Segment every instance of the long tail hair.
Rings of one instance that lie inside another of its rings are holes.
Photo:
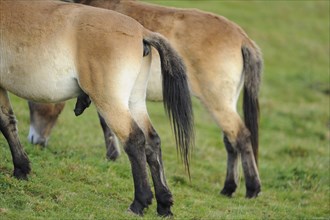
[[[245,124],[249,130],[251,134],[251,142],[256,163],[258,165],[258,152],[259,120],[259,113],[260,115],[258,96],[261,79],[262,70],[263,64],[262,56],[260,50],[254,42],[250,41],[249,44],[242,46],[242,53],[244,62],[243,66],[244,76],[245,77],[244,84],[243,106],[244,118]]]
[[[176,141],[176,146],[180,153],[189,176],[190,177],[189,163],[190,159],[190,149],[194,144],[193,112],[190,94],[188,86],[185,66],[181,58],[164,37],[157,33],[147,32],[146,36],[144,36],[144,43],[152,46],[157,49],[160,56],[163,88],[163,99],[165,110],[170,118]]]

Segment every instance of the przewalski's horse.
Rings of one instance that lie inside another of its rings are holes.
[[[39,144],[42,146],[46,146],[52,129],[56,123],[58,117],[64,108],[65,102],[55,103],[40,103],[36,104],[33,102],[29,101],[28,103],[30,111],[30,128],[28,138],[32,144]]]
[[[151,203],[153,195],[148,180],[146,165],[148,162],[154,184],[157,203],[158,214],[164,216],[171,215],[172,196],[166,182],[161,157],[160,140],[149,119],[145,104],[147,82],[151,59],[150,46],[155,47],[160,55],[164,90],[164,104],[173,124],[178,147],[183,155],[184,161],[188,169],[189,148],[193,141],[193,128],[191,102],[185,72],[185,66],[178,55],[161,35],[149,31],[133,19],[121,14],[107,10],[80,5],[53,1],[28,1],[0,0],[0,9],[0,128],[10,147],[14,166],[14,176],[19,179],[27,179],[27,175],[30,171],[29,159],[20,142],[17,131],[15,117],[8,96],[8,91],[26,99],[41,102],[59,102],[85,94],[89,96],[104,119],[107,125],[111,127],[123,145],[131,164],[135,190],[134,199],[130,207],[131,212],[142,215],[144,209]]]
[[[228,154],[226,179],[221,193],[231,197],[237,188],[238,180],[238,159],[241,154],[244,175],[246,181],[247,197],[256,197],[260,191],[260,181],[257,167],[258,151],[258,128],[259,112],[258,95],[262,69],[262,56],[258,47],[239,26],[223,17],[197,10],[188,10],[171,8],[127,0],[82,0],[77,2],[103,8],[114,10],[132,17],[149,29],[160,33],[167,37],[171,43],[183,58],[188,70],[188,80],[192,94],[201,100],[213,117],[219,127],[223,130],[225,146]],[[156,100],[162,99],[160,69],[159,58],[153,53],[151,73],[149,81],[147,95],[149,99]],[[107,147],[107,157],[114,160],[118,154],[111,130],[100,120],[103,128]],[[244,123],[236,110],[236,104],[243,85],[244,89],[243,107],[244,111]],[[39,127],[34,130],[44,130]],[[42,115],[38,117],[47,117],[47,115]]]

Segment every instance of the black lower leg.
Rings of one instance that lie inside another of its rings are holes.
[[[246,186],[246,197],[249,198],[257,197],[261,190],[261,186],[259,176],[258,170],[254,156],[252,147],[250,137],[249,131],[242,129],[242,130],[239,134],[237,139],[237,147],[241,153],[242,163],[245,178]]]
[[[149,165],[154,185],[157,203],[157,211],[160,216],[172,216],[171,207],[173,204],[173,200],[172,195],[167,185],[163,167],[161,150],[160,143],[160,139],[153,127],[149,133],[147,148],[146,151],[148,165]]]
[[[146,163],[145,146],[145,138],[143,133],[141,129],[136,125],[134,125],[131,133],[126,143],[125,144],[124,148],[130,160],[131,164],[132,172],[133,176],[135,193],[134,200],[130,206],[130,210],[134,213],[139,215],[143,215],[143,210],[151,204],[153,195],[150,188],[147,177]]]
[[[236,190],[238,182],[238,172],[237,168],[238,160],[238,154],[237,150],[233,148],[233,147],[226,136],[225,135],[224,140],[225,145],[227,152],[227,170],[226,179],[224,184],[224,188],[221,190],[221,194],[231,197],[232,195]]]
[[[108,126],[102,116],[98,113],[99,118],[101,126],[103,131],[106,147],[106,153],[107,159],[115,161],[119,156],[119,153],[115,135],[112,131]]]
[[[14,176],[18,179],[22,179],[27,180],[27,175],[30,171],[30,163],[27,155],[23,149],[23,148],[20,142],[16,125],[16,120],[13,112],[11,109],[9,110],[2,106],[1,105],[0,114],[0,129],[3,134],[5,137],[10,147],[11,152],[14,166]]]

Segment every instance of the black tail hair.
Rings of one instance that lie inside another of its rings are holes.
[[[253,42],[253,48],[249,46],[242,46],[242,53],[244,62],[243,66],[244,76],[245,77],[244,84],[243,107],[245,125],[249,130],[251,134],[251,142],[256,163],[258,166],[258,151],[259,145],[258,141],[259,137],[259,121],[260,113],[258,97],[259,90],[261,79],[262,69],[263,63],[260,50]]]
[[[182,60],[175,50],[171,46],[164,37],[159,34],[151,33],[144,37],[144,43],[148,44],[156,48],[160,56],[162,74],[164,107],[171,121],[172,129],[173,127],[177,147],[183,160],[186,169],[190,179],[190,171],[189,167],[190,159],[190,149],[194,144],[194,139],[193,116],[192,106],[188,83],[187,84],[186,68]]]

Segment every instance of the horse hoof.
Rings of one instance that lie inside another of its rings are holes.
[[[117,151],[115,152],[110,152],[112,153],[108,152],[107,155],[107,159],[113,161],[114,161],[119,157],[119,153]]]
[[[138,202],[136,202],[134,201],[130,206],[128,209],[128,213],[129,212],[136,215],[141,216],[143,216],[143,211],[144,207]]]
[[[237,186],[236,183],[231,182],[233,183],[226,182],[224,187],[221,191],[220,193],[225,196],[230,197],[232,197],[232,195],[236,190]]]
[[[246,198],[256,198],[261,191],[261,186],[260,181],[257,180],[252,182],[247,182],[246,185]]]
[[[227,196],[225,197],[230,197],[231,199],[233,192],[234,194],[234,191],[224,188],[223,188],[220,193],[222,195]]]
[[[250,198],[249,199],[258,197],[258,195],[259,195],[261,191],[260,186],[258,187],[253,190],[247,190],[246,194],[246,198]]]
[[[166,206],[159,204],[157,206],[157,212],[160,217],[172,217],[173,215],[172,211],[171,213],[171,208],[170,206]]]
[[[27,174],[29,173],[19,168],[15,168],[14,171],[14,172],[13,174],[16,179],[21,180],[28,180]]]
[[[164,217],[169,217],[173,216],[173,213],[171,211],[171,207],[173,204],[173,200],[171,192],[168,190],[164,190],[160,192],[158,192],[157,199],[157,212],[159,216]]]
[[[30,163],[27,156],[26,157],[26,153],[23,158],[22,158],[18,161],[14,161],[14,169],[13,176],[18,179],[21,180],[28,180],[28,179],[27,175],[29,174],[31,170]]]

